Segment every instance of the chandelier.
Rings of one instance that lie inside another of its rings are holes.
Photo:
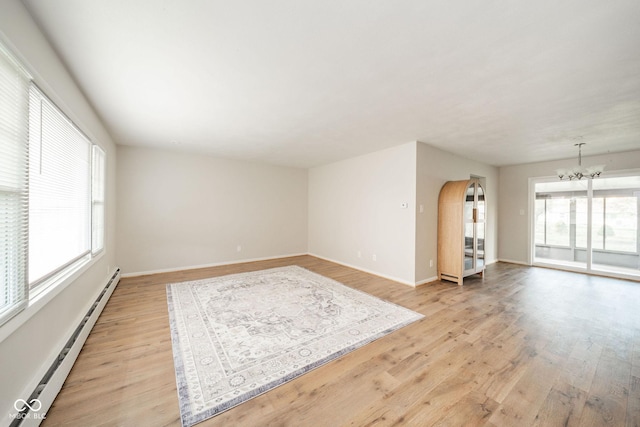
[[[581,147],[587,143],[576,143],[575,146],[578,146],[579,149],[578,166],[570,169],[557,169],[556,172],[560,180],[579,180],[583,178],[595,178],[600,176],[604,169],[605,165],[599,165],[587,167],[582,167],[581,156]]]

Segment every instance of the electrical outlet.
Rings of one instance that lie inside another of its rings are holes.
[[[357,251],[357,256],[358,258],[362,258],[362,254],[361,251]]]
[[[372,260],[375,261],[377,261],[377,257],[376,254],[373,254],[372,256]]]
[[[236,247],[237,252],[241,252],[242,251],[242,247],[241,245],[237,245],[237,249]]]
[[[420,204],[419,207],[419,211],[420,213],[424,213],[424,205]]]
[[[434,263],[433,264],[433,259],[431,259],[429,263],[429,266],[432,267],[433,267]]]

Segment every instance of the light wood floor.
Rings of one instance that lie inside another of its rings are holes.
[[[47,416],[44,426],[147,426],[180,425],[164,284],[168,283],[292,264],[297,264],[371,294],[425,314],[425,318],[205,422],[198,426],[293,426],[392,425],[587,426],[638,426],[640,422],[640,283],[500,263],[489,266],[484,278],[466,278],[463,288],[445,281],[414,288],[308,256],[122,279],[90,335],[66,383]]]

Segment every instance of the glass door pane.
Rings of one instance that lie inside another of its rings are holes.
[[[471,183],[466,190],[464,213],[465,228],[464,231],[464,271],[475,270],[476,264],[475,266],[474,248],[475,244],[474,239],[474,227],[475,229],[474,218],[475,188],[475,183]]]
[[[476,262],[477,263],[476,268],[480,270],[483,266],[484,268],[485,256],[484,244],[485,240],[485,223],[477,223],[476,226],[477,235]]]
[[[600,197],[594,197],[592,203],[592,248],[595,250],[603,250],[604,248],[604,198]]]
[[[484,267],[485,257],[484,247],[485,239],[485,198],[484,191],[481,185],[477,183],[477,202],[476,225],[476,271],[480,270]]]
[[[555,246],[570,247],[571,239],[570,233],[571,219],[571,198],[550,198],[546,200],[546,207],[547,221],[545,225],[546,229],[546,244]]]
[[[631,197],[617,196],[605,198],[606,206],[604,217],[604,248],[609,251],[624,252],[632,253],[637,251],[637,232],[638,228],[637,213],[637,204],[636,197]]]
[[[466,191],[466,195],[464,209],[464,219],[465,223],[473,222],[474,194],[475,190],[474,189],[474,184],[471,184]]]
[[[556,182],[536,183],[535,188],[534,241],[535,248],[534,255],[534,262],[567,266],[577,268],[586,268],[587,216],[587,209],[588,181],[557,181]]]
[[[464,271],[475,269],[474,256],[474,223],[465,223],[464,260]]]
[[[544,245],[546,241],[546,199],[536,199],[535,202],[534,220],[535,236],[535,245]]]
[[[640,176],[631,176],[627,177],[615,177],[601,178],[593,180],[593,221],[592,225],[593,247],[593,270],[636,275],[640,274],[639,221],[638,215],[640,191]]]

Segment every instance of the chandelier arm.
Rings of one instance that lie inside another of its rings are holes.
[[[582,142],[574,144],[574,146],[578,146],[579,150],[579,159],[578,167],[571,169],[558,169],[556,172],[560,180],[568,179],[569,180],[579,180],[583,178],[588,178],[592,179],[600,176],[606,165],[599,165],[593,166],[586,168],[582,169],[582,158],[581,151],[582,145],[587,144]]]

